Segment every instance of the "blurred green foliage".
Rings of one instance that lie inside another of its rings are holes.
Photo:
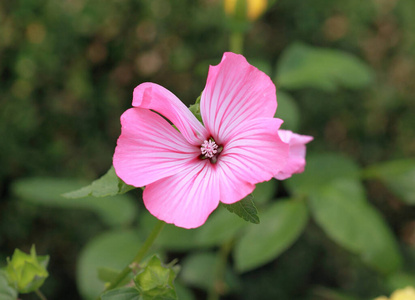
[[[316,138],[308,147],[309,156],[306,172],[287,181],[260,184],[253,194],[259,211],[260,225],[249,224],[223,209],[218,209],[200,229],[186,230],[167,225],[157,241],[155,250],[169,258],[178,257],[183,268],[177,279],[179,299],[204,299],[214,285],[225,299],[370,299],[415,281],[414,162],[407,159],[415,156],[415,37],[414,1],[410,0],[311,0],[280,0],[275,2],[259,20],[246,26],[244,53],[248,60],[276,80],[279,104],[276,116],[286,120],[284,127]],[[133,88],[141,82],[152,81],[167,87],[187,104],[193,103],[203,89],[209,64],[218,64],[223,52],[229,50],[228,41],[233,24],[224,17],[221,1],[115,0],[17,0],[0,2],[0,258],[4,263],[16,247],[28,251],[34,242],[39,252],[50,254],[49,276],[43,290],[50,299],[94,299],[104,285],[98,279],[98,268],[120,269],[128,262],[156,221],[143,208],[140,191],[106,198],[65,199],[59,195],[83,186],[75,178],[91,181],[107,172],[120,129],[119,116],[130,106]],[[223,259],[223,253],[232,256],[221,271],[215,265]],[[266,247],[261,258],[256,247]],[[218,273],[223,275],[224,281],[218,285]]]

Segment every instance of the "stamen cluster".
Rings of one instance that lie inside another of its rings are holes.
[[[204,159],[210,159],[211,163],[216,163],[218,155],[220,154],[223,149],[223,147],[217,145],[213,138],[208,139],[210,140],[205,140],[201,146],[200,150],[202,155],[201,158]]]

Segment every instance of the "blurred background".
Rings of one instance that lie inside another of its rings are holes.
[[[169,89],[188,105],[194,102],[204,88],[209,64],[218,64],[224,52],[232,49],[231,41],[243,37],[241,50],[248,61],[264,71],[274,80],[278,90],[279,110],[276,115],[286,120],[286,127],[300,133],[314,136],[314,141],[308,145],[308,153],[334,152],[350,158],[361,170],[383,162],[415,157],[415,0],[311,0],[288,0],[268,1],[262,14],[250,19],[233,12],[224,13],[224,2],[217,0],[13,0],[0,3],[0,266],[4,266],[16,247],[28,252],[32,244],[36,244],[38,254],[50,254],[49,277],[42,289],[49,299],[92,299],[88,282],[97,273],[91,260],[111,260],[111,246],[117,243],[107,235],[142,238],[147,234],[141,220],[150,218],[145,211],[138,191],[93,202],[61,200],[60,194],[82,186],[104,174],[112,165],[112,156],[120,130],[119,116],[131,106],[134,86],[146,81],[155,82]],[[305,231],[291,247],[278,258],[245,272],[233,272],[230,258],[230,288],[220,291],[224,299],[366,299],[392,291],[385,275],[367,266],[354,254],[330,240],[314,221],[310,220]],[[407,272],[403,281],[410,281],[415,267],[415,215],[413,189],[402,197],[381,180],[363,178],[367,199],[381,215],[398,246]],[[201,267],[194,267],[195,275],[183,266],[184,276],[177,281],[184,299],[205,299],[209,288],[201,280],[194,282]],[[178,256],[180,264],[190,260],[195,251],[218,250],[218,244],[193,248],[183,246],[187,240],[183,235],[183,244],[160,248],[168,261]],[[291,190],[273,180],[269,198],[287,197]],[[407,190],[415,184],[415,172],[413,168],[405,178]],[[107,254],[91,254],[87,249],[107,247]],[[31,295],[23,295],[21,299],[37,299]],[[102,239],[91,242],[99,234]]]

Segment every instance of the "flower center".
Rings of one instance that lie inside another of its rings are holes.
[[[217,153],[218,145],[211,139],[209,140],[205,140],[204,142],[201,146],[201,151],[202,155],[206,158],[211,158]]]
[[[223,146],[221,145],[217,145],[213,138],[208,139],[210,140],[205,140],[201,146],[200,148],[201,152],[201,154],[200,158],[203,159],[209,159],[212,164],[216,164],[219,155],[222,151],[223,150]]]

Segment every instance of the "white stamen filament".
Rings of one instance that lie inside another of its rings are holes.
[[[212,158],[217,152],[218,146],[214,141],[210,140],[205,140],[203,144],[201,146],[201,153],[207,158]]]

